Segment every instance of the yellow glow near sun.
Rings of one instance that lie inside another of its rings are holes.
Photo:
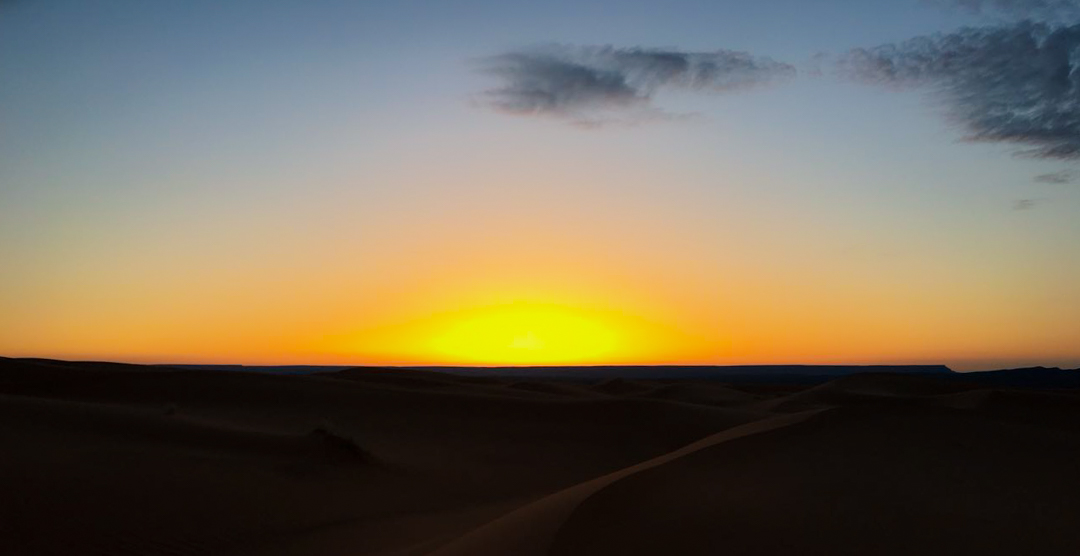
[[[437,355],[448,360],[482,364],[561,364],[598,360],[617,352],[620,345],[620,339],[615,327],[598,316],[555,305],[507,305],[488,308],[464,315],[447,323],[432,338],[430,348]]]
[[[337,336],[325,336],[307,348],[315,352],[334,353],[338,361],[353,357],[367,364],[403,365],[572,365],[669,363],[669,352],[688,353],[687,361],[710,361],[715,356],[699,346],[706,345],[711,351],[718,343],[704,341],[662,320],[632,311],[573,301],[563,303],[546,301],[518,300],[510,302],[478,304],[461,303],[456,309],[440,311],[387,325],[354,329]]]

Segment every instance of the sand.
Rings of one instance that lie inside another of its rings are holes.
[[[929,376],[857,373],[812,386],[613,378],[580,383],[532,378],[456,376],[432,371],[363,368],[301,376],[0,358],[0,553],[13,555],[64,554],[172,555],[225,554],[298,556],[345,555],[904,554],[1080,554],[1080,398],[1074,389],[1007,389]]]

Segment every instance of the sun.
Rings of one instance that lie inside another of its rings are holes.
[[[514,349],[531,350],[539,350],[543,349],[544,343],[534,332],[528,330],[525,334],[515,337],[510,344],[510,348]]]
[[[616,308],[597,303],[518,300],[510,302],[467,305],[435,312],[383,326],[357,328],[337,336],[320,339],[313,349],[332,350],[345,356],[361,359],[367,364],[420,366],[431,365],[492,366],[640,364],[670,363],[669,353],[694,353],[695,360],[706,360],[714,347],[668,322],[625,309]]]
[[[596,361],[617,352],[620,345],[617,329],[600,316],[558,305],[510,304],[475,310],[447,322],[433,337],[430,347],[433,352],[444,359],[479,364],[565,364]]]

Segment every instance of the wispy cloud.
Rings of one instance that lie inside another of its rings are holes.
[[[736,91],[769,84],[796,75],[795,66],[742,52],[727,50],[703,52],[636,48],[549,46],[541,48],[504,53],[480,60],[481,71],[500,80],[501,85],[483,92],[481,98],[485,105],[504,113],[555,117],[583,125],[597,125],[612,121],[632,121],[671,116],[653,104],[653,95],[664,88],[715,93]]]
[[[947,34],[920,37],[901,43],[850,51],[841,61],[841,71],[859,80],[885,86],[925,88],[942,100],[950,118],[964,129],[969,141],[1011,144],[1018,147],[1017,154],[1046,159],[1080,159],[1080,25],[1060,27],[1026,21],[1005,27],[970,28]]]
[[[1065,184],[1072,183],[1076,177],[1074,172],[1067,170],[1057,172],[1038,175],[1033,178],[1033,181],[1037,183],[1056,184]]]
[[[1076,0],[924,0],[927,4],[956,8],[976,13],[989,13],[1000,14],[1025,19],[1056,20],[1064,20],[1073,19],[1080,15],[1080,1]]]
[[[1037,200],[1031,199],[1020,199],[1013,202],[1012,206],[1012,210],[1017,211],[1022,211],[1029,210],[1035,207]]]

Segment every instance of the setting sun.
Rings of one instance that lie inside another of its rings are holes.
[[[329,353],[340,359],[360,359],[376,365],[586,365],[646,363],[666,363],[669,353],[687,353],[699,361],[709,360],[706,348],[717,349],[726,345],[722,342],[709,342],[676,326],[661,316],[580,303],[520,299],[515,301],[473,304],[462,303],[425,315],[382,326],[351,328],[338,335],[328,336],[306,347],[310,352]]]
[[[564,307],[548,305],[508,305],[481,310],[446,325],[430,342],[433,353],[450,360],[474,363],[499,364],[571,363],[597,359],[616,354],[620,346],[620,337],[612,324]]]

